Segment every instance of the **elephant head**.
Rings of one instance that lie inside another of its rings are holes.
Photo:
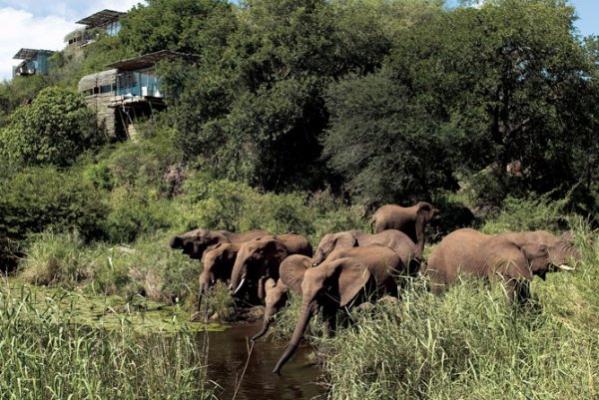
[[[279,275],[278,270],[279,265],[289,254],[287,248],[278,240],[272,236],[268,236],[246,242],[241,245],[233,267],[229,289],[235,294],[239,293],[247,282],[254,282],[258,284],[258,298],[263,299],[263,281],[267,278],[278,279]]]
[[[439,210],[434,207],[428,202],[419,202],[416,206],[416,212],[415,229],[418,252],[418,256],[421,257],[424,251],[425,241],[425,229],[427,224],[438,214]]]
[[[205,250],[210,246],[218,243],[227,241],[222,234],[219,232],[199,228],[176,236],[171,241],[169,246],[173,249],[179,249],[191,258],[200,260]]]
[[[430,222],[439,212],[440,211],[431,204],[430,203],[421,201],[417,203],[417,214],[422,217],[424,221],[429,222]]]
[[[302,301],[299,318],[288,346],[274,368],[272,373],[279,373],[281,369],[297,349],[310,320],[317,311],[320,302],[326,302],[333,301],[338,308],[346,306],[364,289],[371,278],[371,274],[368,268],[355,259],[351,258],[342,258],[323,262],[319,266],[305,270],[301,285]]]
[[[559,270],[571,271],[575,268],[568,265],[572,260],[576,262],[580,260],[581,256],[579,252],[571,241],[562,238],[550,244],[538,243],[527,243],[519,244],[505,240],[501,245],[502,251],[505,249],[505,257],[501,252],[504,261],[498,271],[503,276],[509,279],[520,280],[524,279],[531,280],[535,275],[545,279],[547,273]],[[502,240],[501,236],[498,240]]]
[[[355,233],[350,231],[348,232],[343,232],[330,234],[326,234],[321,240],[313,258],[313,265],[318,265],[324,261],[333,251],[337,249],[350,248],[358,246],[358,241]]]
[[[277,283],[272,279],[267,279],[264,285],[265,295],[265,310],[262,330],[252,337],[252,340],[256,340],[264,335],[267,331],[272,321],[273,316],[284,306],[287,299],[287,295],[290,290],[295,293],[301,294],[301,286],[305,272],[312,264],[312,259],[303,255],[291,255],[282,262],[279,269],[280,278]]]

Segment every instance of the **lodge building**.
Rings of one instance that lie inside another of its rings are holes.
[[[89,107],[96,112],[98,125],[111,139],[128,138],[135,136],[135,122],[144,117],[150,116],[156,111],[163,110],[166,106],[165,99],[167,95],[161,85],[155,70],[157,64],[161,61],[183,60],[192,61],[195,57],[186,54],[165,50],[117,62],[108,66],[108,70],[88,75],[81,79],[78,86],[78,91],[83,94]]]
[[[23,61],[13,68],[13,78],[18,76],[47,75],[49,70],[49,58],[55,53],[54,51],[39,49],[30,49],[22,48],[12,59],[21,60]]]

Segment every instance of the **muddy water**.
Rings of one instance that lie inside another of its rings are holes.
[[[291,361],[286,364],[280,376],[270,373],[284,350],[285,343],[275,343],[263,338],[255,344],[246,373],[237,396],[237,400],[292,400],[301,399],[324,398],[325,388],[317,382],[321,381],[320,370],[309,356],[310,350],[304,347],[299,350]],[[247,338],[258,331],[258,325],[252,326],[233,327],[223,332],[209,332],[208,379],[217,383],[221,388],[217,394],[219,399],[232,399],[237,381],[247,360],[249,342]]]

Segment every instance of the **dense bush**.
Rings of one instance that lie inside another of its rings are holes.
[[[102,201],[102,194],[90,185],[85,183],[77,172],[63,172],[51,167],[36,167],[25,169],[9,177],[0,179],[0,235],[19,240],[25,239],[26,234],[40,232],[52,228],[58,231],[77,229],[85,240],[102,237],[102,224],[107,211],[106,207]]]
[[[23,165],[53,164],[59,166],[69,165],[87,148],[102,140],[97,135],[93,114],[86,106],[81,96],[67,90],[56,87],[43,89],[29,105],[24,105],[18,108],[11,116],[9,125],[0,130],[0,153],[6,162]]]

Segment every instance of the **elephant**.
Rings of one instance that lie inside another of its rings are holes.
[[[259,301],[264,298],[264,281],[270,277],[276,281],[279,277],[279,266],[284,259],[293,254],[300,254],[311,257],[313,253],[312,247],[307,239],[301,235],[293,234],[284,234],[282,235],[274,235],[264,236],[254,240],[246,242],[241,245],[233,267],[229,289],[232,291],[233,295],[237,295],[245,285],[249,283],[257,285],[257,292]]]
[[[203,254],[208,247],[213,246],[219,243],[242,243],[263,236],[268,235],[268,232],[261,230],[253,230],[242,233],[235,233],[224,230],[210,230],[199,228],[176,236],[171,240],[170,247],[173,249],[181,249],[183,253],[194,259],[201,260]]]
[[[282,262],[279,268],[279,278],[276,282],[271,278],[267,279],[264,285],[265,297],[265,308],[263,321],[263,325],[260,331],[251,338],[254,341],[266,334],[274,316],[285,304],[290,290],[294,293],[301,294],[301,284],[304,271],[312,266],[313,262],[312,258],[302,255],[296,254],[288,257]]]
[[[202,264],[203,268],[199,278],[198,307],[199,312],[203,296],[208,289],[218,281],[227,282],[230,278],[234,263],[240,247],[239,243],[218,243],[205,251],[202,257]]]
[[[336,322],[336,313],[338,309],[348,307],[369,296],[379,297],[386,293],[397,296],[397,286],[394,275],[404,268],[402,261],[398,254],[386,246],[376,246],[358,247],[334,251],[324,262],[315,267],[303,270],[298,268],[295,273],[294,282],[301,281],[302,303],[299,316],[291,339],[285,351],[272,371],[278,374],[283,366],[296,351],[307,325],[318,309],[322,308],[324,318],[328,323],[329,332],[334,333]]]
[[[400,257],[405,265],[410,267],[410,271],[405,271],[411,274],[417,273],[419,268],[419,262],[422,256],[422,250],[403,232],[393,229],[389,229],[375,234],[370,234],[356,230],[327,234],[322,238],[314,255],[314,266],[322,263],[334,250],[355,247],[363,247],[373,245],[379,245],[388,247],[395,251]]]
[[[371,225],[374,233],[379,233],[385,230],[392,229],[397,229],[407,234],[418,247],[421,255],[423,251],[425,243],[425,232],[426,226],[433,218],[439,210],[434,207],[429,203],[425,202],[420,202],[410,207],[404,207],[397,205],[385,205],[376,210],[371,219]]]
[[[582,257],[568,236],[560,238],[548,232],[543,231],[525,232],[511,232],[495,235],[488,235],[469,228],[457,230],[446,236],[432,253],[428,261],[425,273],[430,279],[433,292],[439,293],[458,279],[460,273],[486,279],[501,279],[505,287],[508,302],[525,302],[530,297],[529,283],[535,275],[545,279],[547,273],[558,270],[573,270],[567,263],[571,260],[578,261]]]

